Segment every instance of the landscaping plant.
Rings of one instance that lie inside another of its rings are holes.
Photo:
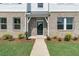
[[[27,31],[26,33],[25,31],[26,40],[28,40],[28,36],[29,36]]]
[[[71,33],[67,33],[65,36],[64,40],[66,41],[70,41],[72,38],[72,34]]]
[[[50,40],[51,40],[51,39],[47,34],[47,38],[45,39]]]
[[[78,38],[79,37],[74,37],[73,39],[75,42]]]
[[[60,37],[59,36],[58,41],[62,41],[62,38]]]
[[[53,39],[57,39],[57,36],[54,36]]]
[[[13,39],[13,36],[9,34],[6,34],[2,36],[2,39],[5,40],[9,40]]]
[[[20,39],[24,39],[25,38],[25,34],[19,34],[18,37]]]

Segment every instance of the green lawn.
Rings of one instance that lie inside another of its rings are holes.
[[[33,44],[32,42],[20,42],[8,41],[5,40],[5,41],[0,42],[0,56],[29,56],[31,52]]]
[[[48,49],[51,56],[79,56],[79,43],[67,42],[54,42],[48,41],[47,44]]]

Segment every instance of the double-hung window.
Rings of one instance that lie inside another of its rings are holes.
[[[64,29],[64,18],[60,17],[59,16],[57,23],[57,28],[60,29]]]
[[[7,29],[7,18],[3,17],[0,17],[0,28],[3,29]]]
[[[21,22],[20,17],[14,17],[13,19],[14,27],[12,28],[16,29],[20,29],[21,27],[21,23],[20,25]]]
[[[38,8],[43,8],[43,3],[38,3]]]
[[[66,25],[67,30],[68,29],[72,29],[73,25],[73,17],[67,17],[66,20],[67,18],[66,23],[67,21]]]
[[[73,17],[58,17],[57,24],[57,29],[64,29],[64,30],[68,29],[72,29],[73,27]]]

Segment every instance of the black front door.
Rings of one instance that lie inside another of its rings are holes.
[[[43,21],[37,21],[37,35],[43,35]]]

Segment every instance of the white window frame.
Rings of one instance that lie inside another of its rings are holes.
[[[1,19],[0,20],[0,29],[2,30],[6,30],[7,28],[7,18],[6,17],[0,17],[1,18],[5,18],[6,18],[6,23],[1,23]],[[6,29],[2,29],[1,26],[2,25],[6,25]]]
[[[67,20],[65,16],[64,21],[64,30],[67,30],[66,25]]]
[[[22,29],[21,28],[21,17],[13,17],[13,29],[18,30]],[[20,18],[20,23],[14,23],[14,18]],[[20,29],[16,29],[14,26],[16,25],[20,25]]]
[[[66,25],[67,25],[67,17],[64,17],[64,27],[63,30],[69,30],[69,29],[67,29],[67,26]],[[70,29],[71,30],[71,29]]]
[[[37,3],[37,7],[39,8],[43,8],[43,3]],[[39,6],[39,4],[42,4],[42,6]]]

